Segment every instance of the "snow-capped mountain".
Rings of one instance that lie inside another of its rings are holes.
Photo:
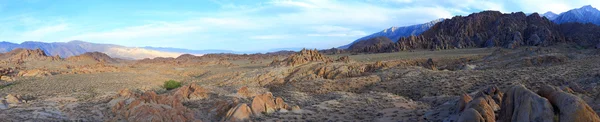
[[[443,21],[445,19],[438,19],[422,24],[400,27],[392,27],[381,31],[358,39],[349,44],[342,46],[338,48],[346,49],[351,45],[359,41],[373,38],[383,36],[387,37],[394,42],[398,41],[399,38],[414,35],[418,35],[427,30],[432,26],[439,22]]]
[[[600,25],[600,11],[590,5],[587,5],[577,9],[573,9],[563,13],[559,14],[555,19],[550,19],[554,22],[558,24],[571,22],[588,23],[592,23],[598,25]]]
[[[541,15],[544,17],[545,17],[550,20],[554,20],[557,16],[558,18],[558,14],[554,13],[550,11],[547,12]]]

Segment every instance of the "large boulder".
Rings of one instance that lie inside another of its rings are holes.
[[[526,88],[522,85],[516,85],[509,88],[502,98],[501,109],[500,108],[499,121],[502,122],[530,122],[534,121],[539,122],[547,122],[554,121],[554,115],[553,108],[549,101]]]
[[[225,117],[222,121],[229,122],[242,122],[247,121],[249,120],[252,113],[251,108],[246,104],[240,104],[235,107],[230,109]]]
[[[545,85],[537,92],[542,96],[548,99],[552,105],[554,105],[558,110],[559,120],[562,122],[600,122],[600,119],[596,113],[585,101],[578,97],[572,94],[565,92],[558,88],[553,86]]]
[[[459,117],[457,122],[486,122],[486,121],[478,111],[472,108],[469,108],[465,110],[465,111],[461,113],[460,117]]]

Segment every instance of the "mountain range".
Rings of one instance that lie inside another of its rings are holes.
[[[43,50],[46,54],[54,56],[58,55],[59,56],[64,58],[78,55],[83,54],[87,52],[101,52],[115,58],[128,59],[141,59],[145,58],[166,57],[176,57],[182,54],[180,53],[166,52],[142,48],[132,47],[127,47],[118,45],[108,44],[102,44],[92,43],[81,41],[59,42],[55,42],[51,43],[39,42],[27,41],[19,44],[8,42],[0,42],[0,53],[8,52],[14,49],[20,48],[29,49],[39,49]]]
[[[545,17],[555,23],[559,24],[572,22],[585,23],[592,23],[600,26],[600,11],[590,5],[587,5],[580,8],[570,10],[566,12],[559,14],[554,13],[550,11],[539,16]],[[381,36],[388,37],[391,41],[396,42],[401,38],[420,34],[426,31],[436,24],[440,22],[444,21],[444,19],[438,19],[427,23],[402,27],[392,27],[379,32],[374,33],[370,35],[360,38],[346,45],[338,47],[342,49],[346,49],[352,45],[362,40],[367,40]],[[527,13],[526,17],[535,13]]]
[[[418,35],[427,30],[432,26],[439,22],[443,21],[445,19],[437,19],[426,23],[408,26],[400,27],[391,27],[364,37],[362,37],[356,40],[349,44],[342,46],[338,48],[346,49],[350,47],[353,44],[363,40],[367,40],[373,38],[381,36],[384,36],[388,38],[394,42],[398,41],[399,38],[414,35]]]
[[[547,15],[547,18],[558,24],[574,22],[581,23],[590,23],[598,25],[600,25],[600,11],[590,5],[587,5],[577,9],[573,9],[566,12],[564,12],[555,17],[548,17]]]

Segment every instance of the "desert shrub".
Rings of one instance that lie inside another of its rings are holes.
[[[169,81],[165,81],[163,87],[168,90],[174,89],[180,87],[181,87],[181,82],[180,82],[173,80],[167,80]]]

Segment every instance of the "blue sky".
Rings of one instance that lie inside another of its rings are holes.
[[[360,37],[394,26],[403,26],[424,23],[439,18],[449,18],[456,15],[466,15],[484,10],[496,10],[504,12],[510,12],[523,11],[527,13],[552,11],[558,13],[585,5],[600,6],[600,1],[594,0],[571,1],[567,0],[353,0],[296,0],[200,0],[178,1],[116,0],[0,0],[0,41],[6,41],[18,43],[25,41],[60,42],[66,42],[72,40],[79,40],[97,43],[105,43],[136,47],[148,46],[163,47],[170,47],[201,50],[206,49],[218,49],[242,51],[264,50],[278,48],[298,48],[302,47],[323,49],[344,45]]]

